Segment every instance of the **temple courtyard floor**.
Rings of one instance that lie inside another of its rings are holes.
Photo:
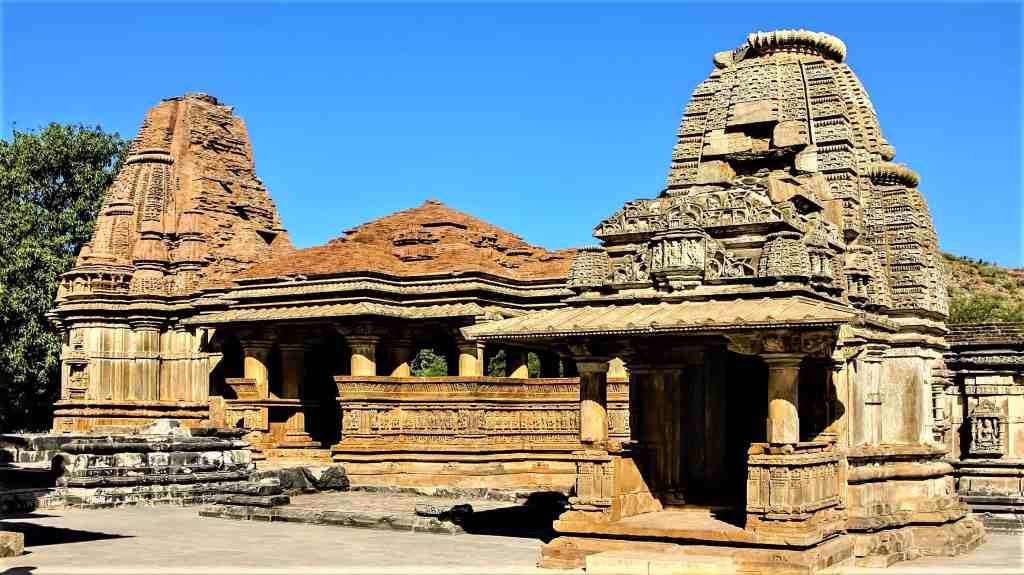
[[[0,575],[30,574],[143,573],[256,573],[395,573],[566,573],[535,568],[542,541],[535,538],[469,534],[447,535],[297,524],[200,518],[195,507],[164,507],[46,511],[0,520],[0,530],[19,531],[26,535],[26,555],[0,561]],[[853,569],[858,573],[1024,573],[1024,536],[989,534],[986,544],[972,553],[958,558],[927,558],[900,564],[884,570]]]

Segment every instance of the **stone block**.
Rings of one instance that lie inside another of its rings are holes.
[[[24,534],[18,532],[0,531],[0,557],[10,557],[19,556],[24,553]]]
[[[224,463],[227,464],[229,463],[237,465],[246,465],[252,462],[252,454],[250,450],[246,449],[234,449],[229,451],[224,452]]]
[[[795,169],[800,172],[815,172],[818,170],[817,151],[817,147],[812,145],[805,148],[797,154],[794,160]]]
[[[779,123],[774,126],[772,136],[772,145],[776,147],[787,147],[804,146],[810,144],[809,132],[806,123],[801,120],[788,120]]]
[[[193,466],[199,463],[199,453],[191,452],[176,451],[170,453],[170,466]]]
[[[212,498],[212,502],[228,505],[241,505],[253,507],[271,507],[290,504],[290,498],[286,495],[268,495],[264,496],[254,495],[226,494],[217,495]]]
[[[323,523],[323,512],[312,509],[305,509],[289,508],[285,507],[278,510],[277,520],[288,522],[311,524],[319,524]]]
[[[199,463],[205,466],[221,467],[223,463],[223,459],[224,455],[223,452],[217,451],[200,452]]]
[[[226,493],[242,495],[259,496],[279,495],[284,492],[279,483],[267,484],[260,482],[249,482],[245,483],[228,484],[220,488]]]
[[[732,557],[707,555],[684,555],[674,556],[665,554],[665,556],[653,555],[649,562],[649,575],[689,575],[712,574],[730,574],[738,572]]]
[[[144,454],[140,453],[119,453],[114,455],[114,462],[116,467],[131,468],[146,467],[146,458]]]
[[[726,162],[722,161],[706,161],[701,163],[698,170],[697,179],[697,184],[731,184],[735,178],[735,172],[731,166]]]
[[[187,428],[182,427],[179,420],[171,419],[159,419],[138,429],[138,434],[143,435],[176,436],[174,437],[190,437],[191,435]]]
[[[705,143],[702,152],[704,158],[751,151],[753,147],[752,138],[740,132],[727,133],[723,130],[716,130],[709,133],[705,139]]]
[[[165,452],[151,452],[146,455],[149,466],[154,467],[166,467],[170,465],[170,454]]]
[[[258,471],[251,474],[250,479],[256,481],[267,478],[277,478],[282,488],[289,493],[293,493],[312,492],[317,490],[302,467],[293,467],[291,468],[270,469],[262,471]]]
[[[677,575],[728,574],[737,572],[737,567],[733,559],[727,556],[674,553],[666,552],[617,551],[606,551],[586,556],[586,571],[588,575],[630,575],[634,574],[651,575]]]
[[[779,105],[777,100],[773,99],[737,103],[732,106],[727,122],[727,126],[730,127],[774,122],[778,122],[779,112]]]
[[[335,491],[347,491],[350,487],[350,481],[343,466],[339,465],[333,465],[324,467],[308,467],[304,468],[307,474],[317,490],[324,491],[332,490]]]
[[[647,554],[635,552],[627,552],[610,551],[587,555],[585,570],[588,575],[648,575],[649,569],[649,559]]]

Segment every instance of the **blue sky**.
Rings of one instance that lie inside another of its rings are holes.
[[[1021,267],[1021,7],[1017,4],[889,3],[707,4],[380,4],[170,3],[58,4],[5,2],[2,6],[2,131],[36,128],[50,121],[94,124],[133,137],[146,110],[162,98],[193,91],[209,92],[234,107],[249,125],[258,174],[268,185],[297,246],[321,244],[354,225],[434,197],[552,249],[592,243],[591,228],[629,199],[655,196],[663,188],[676,126],[691,91],[712,69],[711,54],[738,46],[749,31],[801,27],[838,34],[849,46],[848,62],[866,85],[897,158],[920,172],[944,250]]]

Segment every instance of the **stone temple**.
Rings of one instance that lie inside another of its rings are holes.
[[[186,427],[241,428],[260,461],[329,460],[342,464],[354,484],[561,491],[571,496],[540,559],[542,567],[579,567],[589,555],[610,551],[671,552],[752,572],[815,572],[852,564],[881,566],[922,555],[962,553],[982,542],[984,530],[965,503],[985,507],[1012,528],[1020,510],[1024,448],[1024,331],[980,329],[949,335],[942,259],[917,173],[896,162],[865,89],[845,60],[847,47],[835,36],[801,30],[752,33],[738,48],[713,55],[714,68],[692,94],[679,125],[665,189],[625,203],[593,229],[599,245],[552,252],[434,200],[359,226],[324,245],[298,251],[290,243],[268,191],[256,176],[245,126],[229,107],[202,93],[162,101],[148,113],[116,182],[107,193],[93,239],[63,279],[52,317],[64,334],[61,399],[56,406],[54,431],[81,434],[172,417]],[[446,358],[447,376],[414,377],[409,363],[424,348]],[[487,373],[498,351],[506,359],[503,374]]]

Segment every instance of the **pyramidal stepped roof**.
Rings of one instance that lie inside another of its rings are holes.
[[[101,292],[125,292],[152,295],[174,295],[190,293],[204,286],[228,284],[234,275],[258,261],[293,251],[268,191],[255,174],[251,147],[244,121],[207,94],[192,94],[164,100],[148,111],[124,165],[105,196],[92,239],[83,248],[72,271],[67,274],[57,298]]]
[[[529,244],[518,236],[460,211],[451,208],[436,200],[428,200],[418,207],[402,210],[359,226],[324,245],[306,249],[254,266],[238,276],[238,279],[272,278],[288,275],[330,275],[352,273],[372,273],[396,276],[423,276],[453,273],[481,273],[521,280],[562,279],[566,276],[575,250],[549,251]]]

